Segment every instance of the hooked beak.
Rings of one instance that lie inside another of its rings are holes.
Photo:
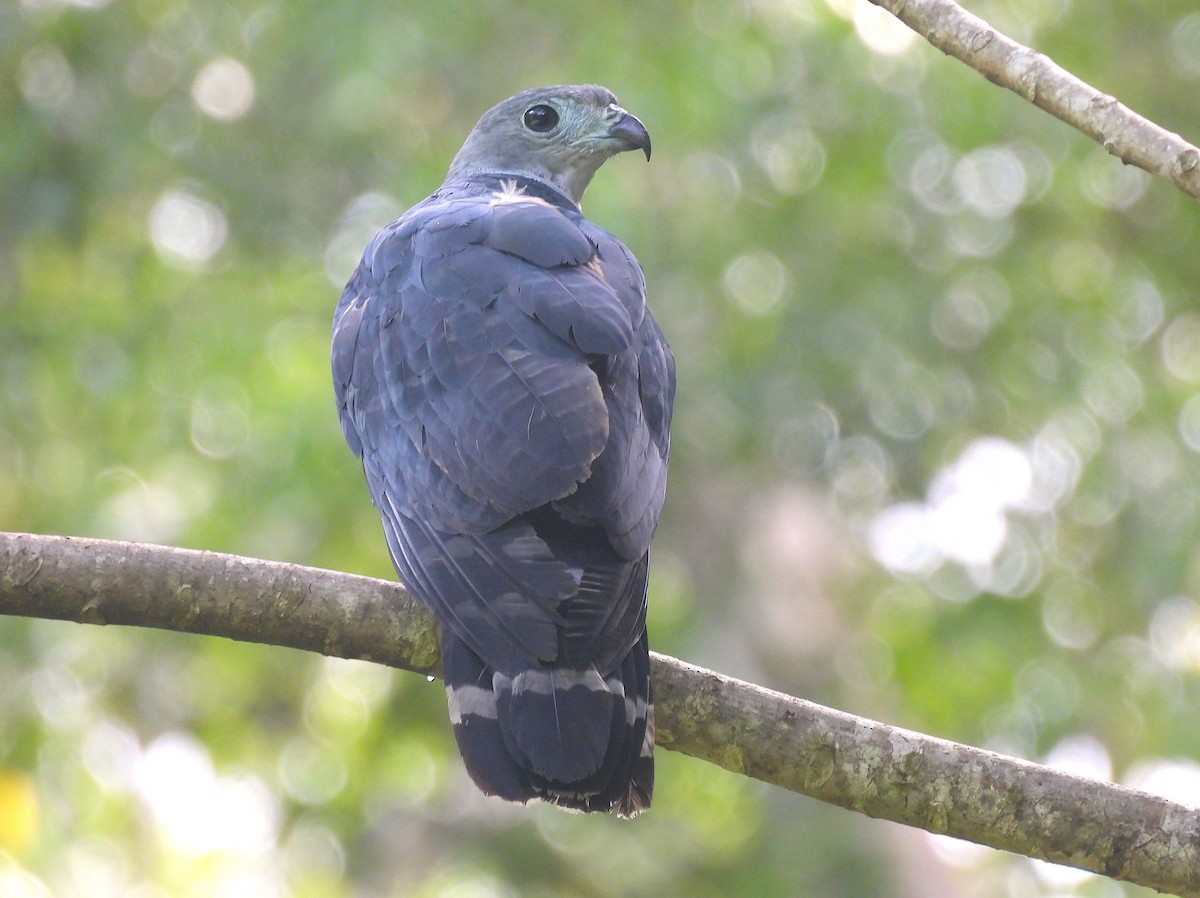
[[[651,140],[647,130],[638,118],[620,109],[621,116],[609,128],[608,135],[620,141],[622,145],[621,150],[642,149],[648,162],[651,155]]]

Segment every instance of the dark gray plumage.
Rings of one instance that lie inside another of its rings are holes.
[[[615,152],[651,148],[647,131],[605,88],[591,85],[531,89],[502,102],[483,116],[456,157],[441,188],[373,238],[337,306],[333,331],[333,378],[343,432],[362,464],[399,578],[441,621],[443,669],[454,731],[468,771],[483,791],[513,801],[543,798],[564,808],[635,815],[649,806],[653,783],[653,718],[645,621],[648,548],[664,499],[675,376],[672,355],[645,304],[645,284],[638,262],[621,242],[583,217],[577,204],[596,170]]]

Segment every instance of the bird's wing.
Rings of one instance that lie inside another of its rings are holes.
[[[636,558],[647,552],[665,497],[672,407],[675,389],[675,363],[667,343],[644,302],[644,283],[641,270],[626,247],[613,236],[588,222],[589,237],[598,248],[594,263],[616,295],[630,300],[630,309],[636,323],[630,350],[592,363],[600,382],[609,417],[609,433],[605,449],[593,465],[592,476],[574,493],[555,502],[555,507],[570,521],[602,524],[615,548],[623,557]]]
[[[670,379],[669,355],[645,309],[641,272],[620,242],[590,225],[571,207],[497,182],[486,187],[439,192],[375,237],[343,296],[335,319],[333,365],[341,422],[350,445],[362,456],[375,503],[386,521],[390,546],[400,574],[490,663],[505,668],[502,654],[515,648],[530,658],[553,659],[558,602],[578,591],[580,569],[557,557],[520,514],[586,491],[566,514],[577,523],[600,524],[616,535],[614,563],[634,562],[644,552],[662,499],[658,479],[665,471],[665,420],[652,409],[665,398],[640,399],[643,363],[647,389],[663,390]],[[622,388],[609,383],[620,372]]]

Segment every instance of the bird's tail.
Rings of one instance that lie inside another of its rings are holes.
[[[605,676],[593,666],[583,670],[549,666],[528,667],[510,676],[493,671],[458,637],[448,630],[443,634],[442,661],[452,725],[467,770],[483,792],[521,803],[537,797],[569,810],[609,812],[632,818],[650,806],[653,788],[653,707],[650,689],[648,644],[645,631],[618,668]]]

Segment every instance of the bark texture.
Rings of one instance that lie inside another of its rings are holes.
[[[970,13],[951,0],[869,0],[887,10],[937,48],[967,64],[988,79],[1012,91],[1092,138],[1118,159],[1167,180],[1192,197],[1200,198],[1200,149],[1135,112],[1057,65],[1048,57],[1005,36],[982,19]]]
[[[659,745],[851,810],[1021,854],[1073,866],[1167,892],[1200,898],[1200,812],[1165,799],[879,723],[769,690],[656,654],[652,660]],[[206,634],[368,660],[425,674],[438,671],[436,624],[397,583],[217,553],[91,539],[0,533],[0,613],[94,624],[120,624]]]

